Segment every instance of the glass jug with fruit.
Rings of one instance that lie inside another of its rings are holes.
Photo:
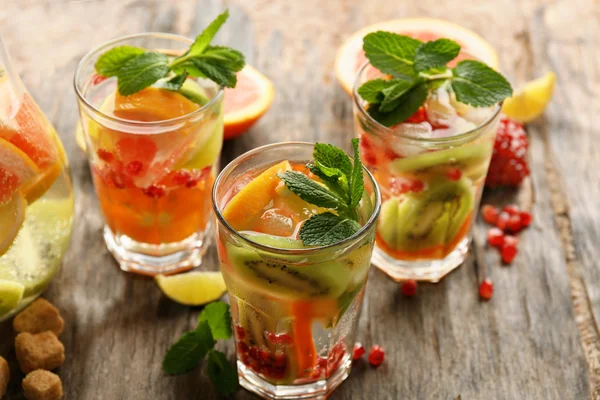
[[[67,158],[57,133],[26,89],[12,67],[3,40],[0,35],[0,321],[8,318],[39,296],[56,274],[66,250],[70,237],[73,218],[73,191],[69,174]]]

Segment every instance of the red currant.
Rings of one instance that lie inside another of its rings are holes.
[[[524,227],[526,227],[530,225],[532,221],[532,214],[526,211],[522,211],[520,214],[521,225]]]
[[[417,282],[414,280],[410,279],[405,281],[404,281],[401,286],[401,290],[404,295],[408,297],[411,297],[415,295],[417,291]]]
[[[501,247],[504,241],[504,232],[498,228],[497,227],[493,227],[488,231],[487,236],[487,240],[489,244],[495,247]]]
[[[482,216],[485,222],[492,225],[496,224],[499,215],[499,211],[498,208],[492,205],[487,204],[482,207]]]
[[[113,153],[107,150],[101,148],[97,150],[97,154],[99,158],[103,161],[107,163],[111,163],[114,161],[114,157],[115,158]]]
[[[368,357],[368,360],[371,366],[376,367],[380,366],[383,362],[385,357],[385,353],[384,349],[380,346],[378,345],[374,345],[370,350]]]
[[[516,243],[509,239],[508,240],[509,236],[505,237],[505,242],[502,247],[501,252],[502,260],[507,264],[512,262],[516,256],[518,252],[516,245]]]
[[[505,205],[502,210],[508,213],[512,216],[513,215],[519,215],[520,211],[520,209],[517,205],[513,204],[507,204],[509,205]]]
[[[479,293],[480,297],[484,300],[489,300],[492,298],[493,294],[493,283],[491,279],[487,278],[485,278],[480,285],[479,289]]]
[[[512,232],[517,232],[521,229],[522,225],[520,216],[521,215],[517,214],[515,215],[511,215],[511,216],[507,225],[508,230]]]
[[[124,169],[125,173],[129,175],[130,176],[137,176],[141,172],[143,168],[143,164],[139,161],[134,160],[125,164]]]
[[[455,167],[447,169],[446,174],[445,174],[448,179],[452,181],[459,181],[462,175],[462,171],[458,168]]]
[[[502,211],[498,216],[498,218],[496,222],[496,226],[500,229],[504,231],[507,229],[508,223],[510,219],[510,214],[507,214],[509,213]]]
[[[366,351],[362,345],[361,343],[355,343],[353,350],[353,360],[357,360],[361,358],[365,353]]]

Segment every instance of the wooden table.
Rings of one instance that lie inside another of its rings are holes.
[[[73,136],[78,114],[71,80],[78,61],[89,49],[109,39],[140,31],[167,31],[193,36],[227,4],[232,14],[218,41],[242,49],[250,62],[273,80],[277,92],[272,109],[247,135],[225,144],[222,165],[255,146],[283,140],[327,141],[347,148],[353,134],[351,102],[334,78],[333,64],[336,50],[345,37],[366,24],[398,17],[423,16],[446,18],[479,32],[499,50],[502,68],[516,85],[552,70],[559,76],[554,98],[544,118],[529,126],[531,177],[518,193],[509,190],[486,193],[484,202],[505,203],[514,200],[533,210],[534,225],[521,235],[520,253],[511,267],[500,267],[498,252],[485,246],[485,225],[480,222],[475,229],[475,241],[464,265],[438,284],[420,285],[417,298],[403,298],[396,283],[373,267],[359,325],[359,338],[365,345],[382,344],[388,352],[384,365],[376,371],[361,362],[331,399],[600,399],[600,346],[598,324],[600,317],[600,250],[600,174],[594,161],[600,158],[600,132],[596,116],[600,113],[600,3],[594,0],[503,0],[484,2],[477,0],[409,0],[399,1],[301,0],[221,0],[147,2],[139,0],[74,1],[3,0],[0,10],[0,27],[24,82],[59,131],[70,158],[76,193],[76,223],[71,245],[60,274],[45,295],[61,309],[68,326],[62,336],[68,359],[60,371],[68,400],[216,399],[204,367],[179,377],[166,377],[159,366],[167,348],[181,333],[194,327],[198,311],[164,300],[152,280],[121,273],[105,247],[101,235],[103,223],[84,154],[76,147]],[[9,359],[14,375],[7,398],[22,399],[10,324],[0,324],[0,353]],[[476,288],[486,274],[495,280],[494,300],[481,303]],[[205,268],[218,269],[214,250],[206,258]],[[256,397],[241,389],[235,398],[248,399]],[[232,342],[225,347],[230,359],[234,358]]]

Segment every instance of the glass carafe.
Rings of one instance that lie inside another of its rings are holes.
[[[66,251],[71,234],[73,218],[73,192],[66,155],[59,138],[54,129],[29,93],[12,67],[3,40],[0,35],[0,321],[9,318],[41,294],[56,274]]]

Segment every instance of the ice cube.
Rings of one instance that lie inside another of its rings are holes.
[[[427,114],[428,121],[434,126],[452,126],[454,118],[456,118],[457,114],[456,109],[452,106],[450,96],[447,90],[442,87],[431,94],[425,103],[425,107]]]
[[[492,115],[495,107],[468,107],[468,110],[461,115],[466,120],[478,126],[486,122]]]
[[[432,131],[432,137],[440,138],[452,136],[457,135],[468,132],[476,128],[475,124],[466,120],[456,115],[451,125],[446,128],[436,129]]]
[[[411,137],[416,139],[423,138],[432,138],[433,127],[427,122],[422,122],[420,123],[401,123],[395,127],[395,132],[399,135]],[[416,146],[414,141],[403,137],[394,138],[389,144],[397,155],[404,157],[410,156],[422,153],[426,150],[420,146]]]

